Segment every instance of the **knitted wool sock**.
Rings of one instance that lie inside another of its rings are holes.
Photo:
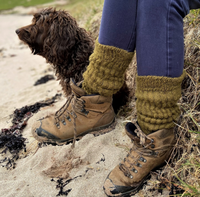
[[[185,76],[185,71],[181,76],[177,78],[164,77],[154,76],[137,76],[136,81],[137,79],[137,87],[136,92],[137,102],[136,100],[137,118],[138,122],[143,132],[147,134],[157,130],[163,129],[174,128],[174,120],[175,122],[180,114],[179,106],[177,106],[177,102],[181,96],[181,83]]]
[[[132,59],[134,53],[132,52],[128,52],[122,49],[117,48],[112,46],[103,45],[98,42],[98,40],[96,40],[94,52],[93,53],[90,57],[90,61],[89,65],[83,75],[84,80],[83,81],[82,87],[88,95],[89,94],[93,94],[98,93],[103,96],[111,96],[117,92],[122,86],[124,82],[124,75],[126,70]]]

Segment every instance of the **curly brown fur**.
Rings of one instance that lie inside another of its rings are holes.
[[[58,79],[66,95],[68,95],[72,92],[69,86],[69,80],[72,76],[76,82],[83,80],[82,74],[86,69],[86,67],[89,63],[89,57],[93,51],[94,47],[94,43],[92,39],[88,34],[85,29],[78,27],[76,20],[65,11],[57,11],[53,8],[49,8],[41,11],[35,14],[31,24],[27,26],[19,28],[16,32],[18,35],[19,39],[29,46],[33,53],[44,57],[48,63],[52,64],[56,72]]]
[[[53,8],[49,8],[41,11],[35,14],[32,20],[32,24],[20,28],[16,30],[19,39],[29,46],[33,53],[41,56],[45,58],[48,63],[52,64],[55,70],[56,74],[66,96],[67,96],[71,93],[71,89],[69,83],[70,78],[73,78],[76,83],[84,79],[83,78],[82,75],[89,63],[89,57],[92,53],[94,49],[94,41],[86,31],[85,29],[79,27],[76,21],[70,14],[65,11],[57,11]],[[124,84],[123,88],[114,96],[113,101],[114,99],[113,106],[116,113],[119,108],[127,102],[129,92],[127,86]]]

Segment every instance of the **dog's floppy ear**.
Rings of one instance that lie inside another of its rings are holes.
[[[54,64],[54,65],[59,64],[66,62],[70,55],[69,53],[72,51],[76,43],[77,31],[77,26],[78,26],[75,20],[67,13],[63,11],[58,11],[53,17],[51,24],[48,38],[46,40],[45,46],[49,52],[50,57],[47,58]]]

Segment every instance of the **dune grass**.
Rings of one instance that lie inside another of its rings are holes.
[[[55,1],[53,0],[0,0],[0,10],[6,10],[11,9],[17,6],[22,6],[26,7],[39,5]]]
[[[102,12],[103,6],[103,4],[104,0],[71,0],[64,6],[56,6],[59,8],[67,10],[79,23],[79,24],[87,30],[89,29],[90,24],[91,20],[94,16],[96,14]]]
[[[198,10],[191,10],[189,15],[186,17],[189,19],[190,23],[190,25],[197,25],[200,21],[200,9],[196,9]]]

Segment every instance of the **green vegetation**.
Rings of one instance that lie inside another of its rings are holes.
[[[74,16],[83,14],[83,13],[87,15],[88,13],[89,12],[94,10],[92,9],[100,9],[98,8],[103,6],[103,4],[104,0],[70,0],[68,4],[65,6],[63,7],[66,9],[71,12]]]
[[[6,10],[11,9],[17,6],[22,6],[26,7],[30,6],[34,6],[46,3],[52,2],[55,0],[0,0],[0,10]]]
[[[189,196],[193,197],[196,196],[200,196],[200,183],[199,179],[200,167],[199,158],[196,154],[192,154],[190,155],[184,155],[177,163],[177,165],[181,164],[179,168],[180,169],[177,169],[175,173],[175,177],[179,180],[180,184],[179,187],[186,191],[181,195],[184,196]],[[187,157],[188,158],[183,158],[183,157]]]
[[[103,4],[104,0],[70,0],[69,3],[64,6],[56,6],[59,8],[67,10],[72,16],[76,18],[76,19],[82,27],[83,26],[87,30],[91,29],[90,28],[91,23],[90,25],[91,20],[97,13],[101,13],[103,8]]]
[[[190,25],[195,25],[199,23],[200,21],[200,9],[196,9],[198,10],[191,10],[189,15],[187,17],[190,22]]]

